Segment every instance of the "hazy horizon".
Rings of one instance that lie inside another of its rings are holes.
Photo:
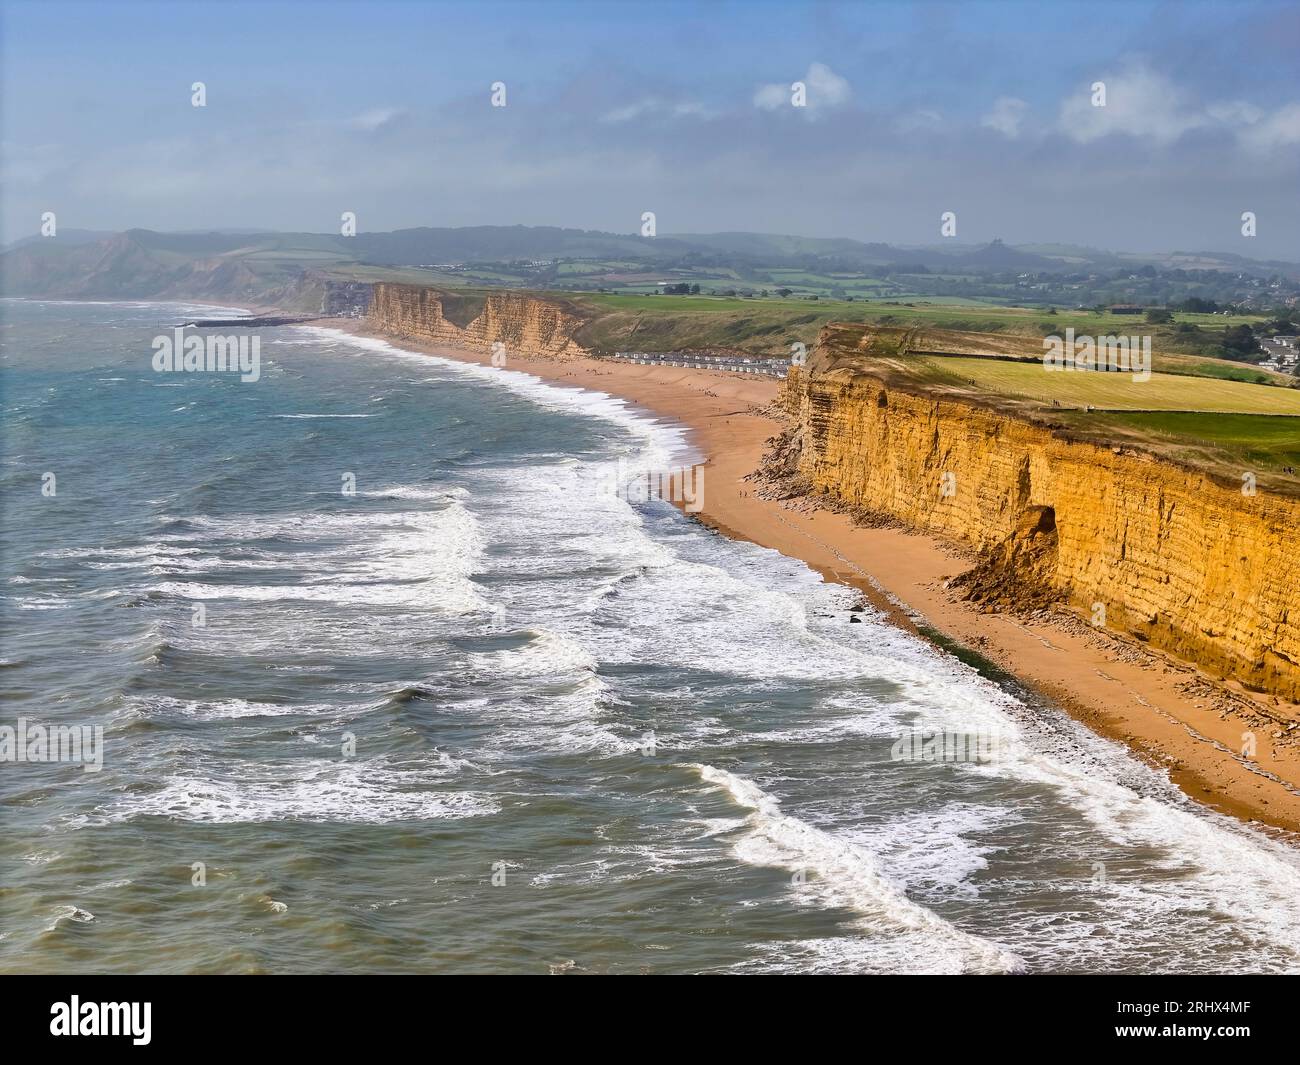
[[[6,243],[36,231],[46,210],[66,229],[336,231],[342,211],[355,212],[359,231],[506,223],[635,232],[645,211],[655,212],[659,233],[762,232],[916,245],[939,244],[942,212],[956,212],[959,242],[1070,243],[1121,251],[1204,250],[1286,260],[1300,245],[1300,78],[1294,59],[1300,12],[1280,3],[1075,5],[715,4],[481,4],[472,9],[398,3],[366,6],[14,3],[4,4],[4,232]],[[1257,236],[1240,234],[1245,211],[1257,215]],[[1091,86],[1106,83],[1106,106],[1092,106]],[[204,82],[205,107],[192,106],[193,83]],[[491,105],[495,83],[504,85],[505,107]],[[793,83],[804,84],[804,106],[794,106]]]
[[[1122,249],[1046,238],[1021,242],[1006,241],[996,235],[988,240],[952,240],[911,243],[881,242],[901,251],[929,251],[957,254],[982,249],[999,240],[1012,247],[1056,246],[1100,253],[1115,253],[1136,257],[1181,254],[1221,254],[1236,255],[1252,261],[1300,264],[1300,253],[1291,258],[1250,254],[1249,250],[1197,247]],[[75,229],[58,231],[66,236],[70,233],[104,239],[134,230],[173,235],[267,236],[293,232],[322,237],[338,236],[329,230],[280,230],[249,226],[198,227],[183,229],[164,229],[142,225],[119,230]],[[616,232],[588,226],[562,226],[544,223],[532,224],[510,222],[448,227],[424,223],[397,226],[393,229],[375,231],[359,229],[360,233],[372,232],[385,233],[423,229],[521,228],[581,231],[614,236],[636,236],[635,231]],[[711,232],[699,231],[667,232],[659,234],[662,239],[687,241],[691,239],[732,234],[767,237],[789,237],[807,239],[844,239],[814,234],[751,230],[720,230]],[[42,237],[38,231],[6,238],[0,250],[9,250]]]

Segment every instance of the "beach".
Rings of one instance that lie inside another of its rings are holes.
[[[1061,610],[1025,616],[986,612],[947,587],[948,581],[970,567],[973,557],[959,546],[900,528],[859,526],[851,517],[798,500],[785,502],[761,498],[749,477],[760,465],[769,440],[787,425],[774,405],[782,384],[775,377],[627,363],[581,357],[558,360],[517,358],[507,366],[553,383],[604,392],[685,427],[706,462],[703,507],[693,516],[722,533],[797,557],[830,579],[856,588],[902,626],[973,653],[1062,708],[1100,734],[1123,743],[1149,763],[1163,770],[1190,798],[1234,817],[1290,832],[1300,830],[1300,729],[1288,732],[1285,722],[1298,716],[1297,709],[1220,683],[1195,668],[1109,632],[1095,630],[1083,618]],[[406,348],[488,366],[487,354],[378,333],[360,322],[325,319],[318,324],[384,339]],[[1254,757],[1241,755],[1247,733],[1255,738]]]

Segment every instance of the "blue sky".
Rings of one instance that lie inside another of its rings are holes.
[[[964,3],[942,4],[754,2],[402,3],[26,3],[3,3],[3,226],[6,240],[33,232],[47,209],[67,228],[263,228],[335,232],[341,211],[356,211],[361,230],[419,225],[554,224],[632,232],[652,209],[661,233],[736,229],[915,243],[936,243],[941,212],[957,212],[959,240],[1062,241],[1133,250],[1206,249],[1300,260],[1300,7],[1281,3]],[[808,85],[808,107],[790,107],[789,85]],[[1258,215],[1258,237],[1241,237],[1240,214]],[[489,86],[506,83],[507,107],[490,107]],[[207,84],[207,107],[190,106],[193,81]],[[1106,82],[1107,107],[1092,107],[1090,85]]]

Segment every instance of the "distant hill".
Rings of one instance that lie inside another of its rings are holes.
[[[54,298],[129,299],[180,297],[240,298],[253,302],[265,301],[300,278],[308,268],[350,262],[346,253],[333,247],[335,239],[314,234],[257,236],[242,234],[162,234],[144,230],[133,230],[89,243],[67,243],[57,238],[36,240],[0,254],[0,287],[5,295]]]
[[[726,232],[711,234],[675,234],[675,239],[697,248],[707,248],[714,251],[747,257],[758,262],[772,263],[810,258],[847,258],[866,264],[885,264],[897,258],[898,253],[892,246],[882,243],[865,243],[847,238],[811,238],[783,235]]]
[[[1013,270],[1036,271],[1065,268],[1062,262],[1045,256],[1020,250],[1006,245],[1000,239],[996,239],[977,251],[955,257],[958,262],[967,267],[979,267],[995,270]]]
[[[897,255],[890,246],[849,240],[738,233],[654,237],[554,227],[479,226],[456,228],[425,227],[344,237],[328,234],[251,232],[165,233],[136,229],[117,235],[87,234],[86,238],[25,238],[0,255],[0,268],[5,294],[81,298],[142,298],[152,296],[235,296],[283,285],[306,270],[372,266],[397,268],[496,262],[550,263],[560,259],[621,262],[629,269],[661,270],[671,265],[723,264],[733,260],[748,267],[781,266],[803,267],[823,261],[849,266],[867,266],[889,262]]]
[[[71,246],[81,244],[90,243],[109,238],[115,234],[111,231],[103,231],[72,229],[58,229],[55,237],[44,237],[38,234],[27,236],[11,242],[0,248],[0,252],[5,252],[41,241],[47,241],[56,242],[63,246]]]
[[[56,298],[205,298],[271,303],[309,278],[431,280],[443,284],[479,283],[531,287],[587,288],[638,283],[654,288],[654,279],[703,280],[706,286],[779,287],[786,277],[861,275],[880,278],[897,264],[920,267],[939,275],[1058,274],[1131,268],[1148,262],[1165,268],[1216,269],[1300,277],[1297,264],[1261,264],[1229,255],[1173,253],[1148,256],[1122,255],[1078,247],[1047,244],[1017,247],[996,239],[985,246],[934,246],[905,248],[850,239],[733,232],[667,235],[654,237],[555,227],[479,226],[452,228],[423,227],[345,237],[337,234],[230,231],[162,233],[138,228],[114,235],[67,229],[54,238],[28,237],[14,242],[0,254],[0,287],[5,295]],[[463,281],[471,266],[479,281]]]
[[[352,248],[361,260],[375,264],[406,265],[570,258],[596,259],[625,258],[634,261],[658,261],[679,256],[691,250],[691,246],[670,237],[654,238],[555,227],[499,226],[480,226],[459,228],[414,228],[385,233],[357,233]]]

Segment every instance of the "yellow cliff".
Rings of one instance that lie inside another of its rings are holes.
[[[576,307],[560,298],[543,298],[528,293],[496,292],[476,295],[446,292],[423,286],[381,282],[375,284],[368,317],[371,326],[393,336],[403,336],[490,353],[499,342],[506,357],[565,358],[588,353],[573,337],[587,321]]]
[[[906,387],[899,377],[875,373],[863,350],[891,358],[891,337],[871,337],[869,327],[835,325],[825,329],[807,364],[789,377],[784,401],[798,423],[786,462],[797,469],[808,490],[857,509],[963,542],[980,553],[980,564],[965,580],[975,598],[1034,604],[1047,592],[1094,620],[1253,689],[1300,699],[1300,501],[1262,491],[1250,497],[1203,474],[1133,450],[1081,441],[1012,413]]]

